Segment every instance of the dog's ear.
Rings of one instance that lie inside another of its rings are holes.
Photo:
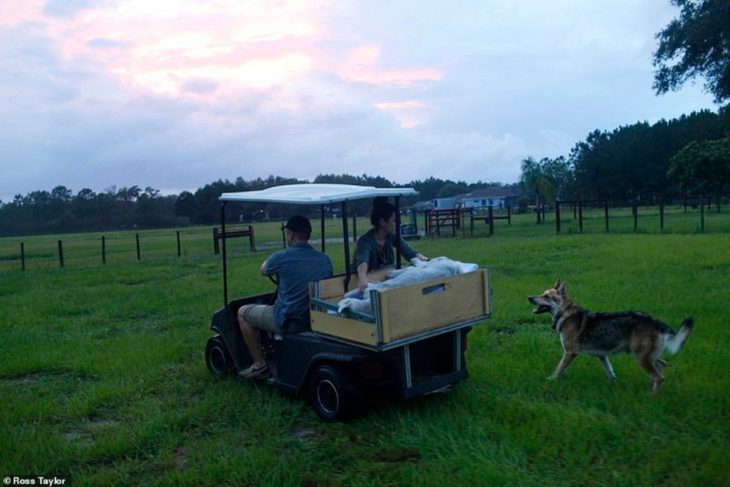
[[[554,289],[558,289],[561,284],[559,277],[558,279],[557,277],[554,285]]]
[[[556,288],[558,292],[561,296],[565,296],[566,294],[566,284],[564,283],[559,283],[559,284]]]

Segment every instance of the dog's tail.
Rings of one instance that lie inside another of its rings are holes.
[[[692,317],[685,318],[676,334],[667,336],[669,339],[665,343],[665,347],[670,354],[676,354],[681,348],[683,344],[693,329],[694,321]]]

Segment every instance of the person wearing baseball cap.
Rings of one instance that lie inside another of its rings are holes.
[[[273,254],[262,263],[260,270],[261,274],[267,276],[278,275],[277,299],[275,305],[251,304],[242,306],[238,312],[238,320],[240,329],[253,361],[251,366],[239,372],[238,377],[242,379],[261,380],[271,375],[265,360],[261,346],[260,330],[270,331],[276,333],[295,333],[307,330],[309,323],[309,303],[308,286],[310,282],[330,278],[333,273],[332,263],[328,256],[309,245],[312,229],[309,219],[300,215],[291,216],[283,227],[288,248]]]
[[[299,215],[295,215],[290,217],[287,222],[283,227],[285,229],[291,230],[292,232],[300,234],[300,236],[306,238],[307,242],[311,236],[312,228],[311,224],[309,219],[303,216]]]

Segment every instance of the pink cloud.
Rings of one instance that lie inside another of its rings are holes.
[[[416,100],[409,100],[407,101],[375,103],[376,107],[384,111],[391,113],[403,128],[413,128],[417,126],[422,125],[428,121],[427,112],[431,107],[422,101]]]
[[[348,81],[378,85],[388,85],[401,88],[412,87],[420,82],[429,81],[439,81],[443,75],[441,70],[433,68],[392,68],[382,67],[378,65],[380,57],[380,48],[373,45],[362,45],[350,51],[348,58],[342,67],[337,70],[339,76]]]
[[[0,21],[7,26],[31,21],[55,42],[56,48],[66,60],[79,62],[87,66],[97,66],[118,77],[129,86],[177,95],[185,94],[188,81],[194,80],[199,84],[201,79],[245,87],[258,88],[281,85],[311,70],[315,63],[311,44],[319,35],[317,12],[327,3],[299,1],[274,3],[262,0],[202,2],[182,7],[178,2],[163,0],[150,1],[128,0],[113,7],[102,6],[81,11],[69,18],[43,15],[43,1],[0,3]]]

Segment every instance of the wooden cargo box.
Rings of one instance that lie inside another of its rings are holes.
[[[335,315],[333,310],[344,295],[344,277],[340,276],[312,283],[310,287],[311,304],[311,327],[313,331],[370,348],[382,350],[425,337],[474,324],[488,318],[491,313],[491,298],[488,269],[481,269],[470,273],[420,282],[412,285],[379,291],[371,291],[371,311],[368,316],[352,313],[348,316]],[[368,274],[369,280],[383,280],[387,271]],[[349,290],[358,286],[357,276],[352,275]]]

